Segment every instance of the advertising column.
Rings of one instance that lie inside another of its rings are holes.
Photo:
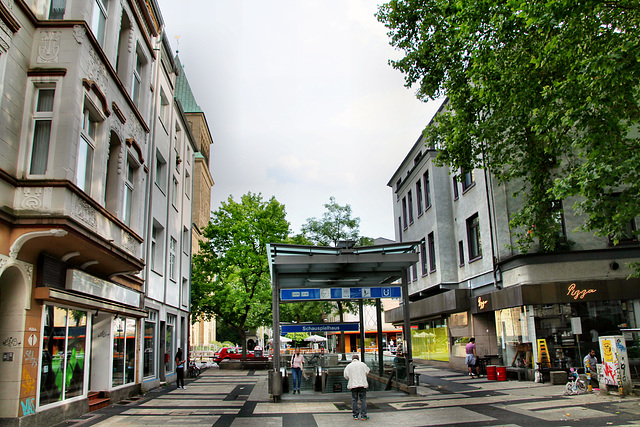
[[[603,368],[601,374],[599,372],[599,381],[603,381],[606,386],[614,385],[618,387],[620,395],[625,395],[630,393],[632,389],[632,384],[628,360],[627,350],[624,336],[619,335],[613,336],[599,336],[599,342]]]

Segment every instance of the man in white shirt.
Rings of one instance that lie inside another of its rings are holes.
[[[366,420],[370,417],[367,416],[366,399],[366,393],[368,386],[367,374],[369,373],[370,369],[366,364],[360,361],[358,355],[354,354],[352,357],[352,362],[344,369],[344,378],[348,380],[347,388],[351,390],[352,394],[352,410],[354,420]],[[358,401],[360,401],[360,410],[358,410]]]

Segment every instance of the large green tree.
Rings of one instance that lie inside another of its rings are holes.
[[[193,318],[210,318],[214,314],[219,321],[236,330],[243,343],[246,338],[246,330],[271,323],[271,284],[266,247],[266,243],[277,243],[285,241],[289,232],[289,224],[285,217],[285,207],[273,197],[267,201],[262,200],[262,195],[249,192],[237,203],[231,195],[212,215],[212,219],[202,232],[207,239],[200,244],[200,252],[193,257],[192,288],[192,308]],[[245,345],[242,352],[246,353]]]
[[[301,227],[302,235],[313,244],[323,246],[336,246],[341,241],[354,241],[357,246],[371,245],[373,243],[372,239],[359,236],[359,230],[360,218],[352,216],[352,207],[348,204],[343,206],[338,204],[332,195],[329,203],[323,204],[326,210],[321,219],[314,217],[308,218],[306,223]]]
[[[404,58],[389,63],[404,74],[407,87],[417,86],[417,96],[421,101],[446,96],[449,103],[425,131],[426,138],[439,149],[439,159],[456,173],[459,169],[487,168],[499,179],[520,185],[517,195],[524,199],[524,208],[512,215],[511,226],[517,233],[519,249],[525,252],[533,248],[542,251],[558,250],[559,223],[554,220],[556,200],[576,195],[574,207],[584,218],[582,229],[612,236],[615,243],[624,236],[629,222],[640,213],[640,149],[638,127],[640,115],[640,3],[636,0],[590,1],[560,0],[402,0],[394,0],[380,7],[376,17],[388,27],[391,45],[404,52]]]

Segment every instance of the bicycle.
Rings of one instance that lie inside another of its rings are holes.
[[[587,392],[587,385],[585,381],[579,378],[578,374],[574,368],[570,368],[569,380],[566,385],[565,390],[565,395],[573,395],[582,394]]]
[[[191,378],[195,378],[199,376],[201,372],[200,368],[197,365],[195,361],[189,361],[187,373],[187,377]]]

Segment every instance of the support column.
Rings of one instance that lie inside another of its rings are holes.
[[[379,374],[381,378],[384,374],[384,360],[383,356],[382,333],[382,314],[381,316],[382,309],[381,302],[380,298],[376,298],[376,312],[377,334],[378,360],[379,370]]]
[[[414,382],[413,373],[414,372],[413,365],[412,349],[410,315],[409,305],[407,272],[406,270],[401,273],[403,308],[404,319],[403,328],[403,350],[405,354],[407,374],[407,386],[413,386]]]
[[[360,337],[361,357],[361,361],[365,363],[365,331],[363,306],[363,299],[359,299],[359,309],[360,331]]]

